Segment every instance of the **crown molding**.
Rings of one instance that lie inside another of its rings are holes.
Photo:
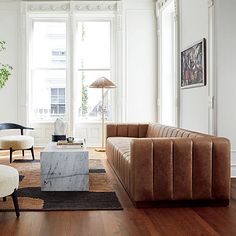
[[[214,6],[215,2],[215,0],[208,0],[208,7],[210,8]]]
[[[156,1],[157,3],[157,8],[160,10],[163,6],[164,8],[164,5],[169,1],[167,0],[158,0]]]
[[[75,2],[72,2],[71,6],[73,11],[117,11],[117,1],[79,1]]]
[[[93,11],[100,12],[98,11],[112,12],[116,12],[116,11],[121,9],[119,2],[120,1],[60,1],[56,2],[50,1],[42,1],[40,2],[23,2],[26,6],[26,10],[29,12],[63,12],[74,11],[74,12],[78,11],[82,11],[82,12],[86,11],[88,12]]]
[[[157,0],[156,3],[156,15],[158,19],[160,13],[165,6],[171,1],[169,0]],[[174,17],[177,22],[178,19],[178,4],[177,0],[174,0]]]

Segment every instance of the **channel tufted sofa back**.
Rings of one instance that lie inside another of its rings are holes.
[[[207,136],[205,135],[194,132],[186,130],[173,127],[161,125],[162,124],[149,124],[148,127],[146,135],[147,138],[151,138],[166,137],[181,137],[186,138],[190,137],[191,138]]]

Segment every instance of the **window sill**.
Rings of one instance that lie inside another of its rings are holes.
[[[29,121],[30,124],[50,124],[55,123],[55,120],[49,121],[50,120],[46,121]],[[68,123],[68,121],[64,121],[63,119],[63,122]]]
[[[102,122],[102,120],[98,120],[94,121],[75,121],[75,123],[76,125],[81,124],[101,124]],[[109,121],[105,121],[105,123],[112,123],[115,121],[107,120]]]

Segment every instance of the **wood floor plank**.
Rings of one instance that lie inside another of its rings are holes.
[[[91,151],[91,157],[101,159],[106,169],[108,175],[120,201],[124,209],[123,211],[72,211],[50,212],[21,212],[21,217],[17,219],[14,212],[0,212],[0,236],[78,236],[101,236],[156,236],[162,235],[173,236],[218,235],[228,236],[236,235],[236,179],[232,179],[232,199],[229,207],[208,207],[186,208],[153,208],[135,209],[127,194],[107,162],[104,154]],[[0,164],[9,163],[9,152],[0,152]],[[41,149],[35,149],[36,158],[39,158]],[[21,152],[15,152],[14,157],[21,157]],[[26,153],[25,158],[31,158],[30,153]]]
[[[206,222],[216,231],[221,235],[236,235],[236,206],[231,204],[231,206],[227,208],[228,207],[208,208],[199,208],[195,209],[195,210],[200,217]]]
[[[220,235],[214,230],[213,230],[211,226],[206,222],[190,208],[161,208],[159,209],[147,210],[147,215],[152,219],[155,224],[157,228],[161,229],[162,233],[162,235],[177,236],[190,235]]]

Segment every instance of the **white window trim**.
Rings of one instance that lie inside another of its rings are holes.
[[[74,28],[73,32],[76,32],[76,27],[78,22],[82,22],[82,21],[86,22],[90,21],[93,22],[97,21],[101,22],[103,21],[105,22],[109,21],[110,23],[111,30],[110,31],[111,35],[110,36],[111,41],[110,44],[111,51],[110,52],[110,68],[105,68],[111,71],[111,79],[116,85],[117,81],[117,77],[115,72],[116,64],[115,65],[117,54],[116,56],[115,47],[115,34],[116,30],[114,29],[115,21],[115,15],[112,14],[112,15],[105,17],[97,16],[93,17],[89,16],[85,16],[81,17],[80,15],[76,15],[74,19],[74,23],[73,24]],[[113,90],[112,97],[112,115],[111,120],[110,120],[107,122],[116,120],[116,105],[115,107],[116,101],[115,90]],[[84,120],[76,119],[75,122],[93,123],[98,121],[89,120],[87,121]],[[76,48],[76,40],[74,40],[74,48]],[[75,74],[77,69],[75,67],[74,72]],[[104,70],[102,69],[95,69],[98,70]]]
[[[175,15],[175,46],[176,51],[175,54],[175,72],[176,76],[175,87],[175,98],[174,96],[175,102],[175,124],[178,128],[179,127],[180,121],[179,101],[180,93],[180,67],[179,46],[179,0],[173,0],[174,1]],[[157,101],[158,111],[158,122],[161,122],[161,73],[162,65],[161,56],[162,52],[161,47],[161,34],[162,30],[161,25],[162,20],[161,13],[168,5],[172,0],[158,0],[156,2],[157,29],[158,41],[158,97]]]
[[[34,22],[62,22],[66,23],[67,30],[66,32],[67,42],[66,46],[67,52],[69,52],[69,46],[68,41],[69,35],[68,27],[69,23],[68,19],[64,16],[60,17],[48,17],[40,16],[42,17],[36,16],[37,17],[31,16],[28,17],[30,27],[28,33],[28,41],[28,66],[27,64],[28,72],[27,78],[28,90],[28,94],[27,99],[28,103],[27,114],[27,121],[31,123],[41,123],[41,121],[37,121],[33,120],[30,119],[30,111],[32,108],[31,100],[32,96],[31,91],[32,93],[32,86],[31,82],[32,74],[32,67],[30,63],[32,62],[32,43],[30,39],[31,39],[33,31],[33,26]],[[71,102],[68,95],[70,91],[70,83],[69,79],[66,79],[66,107],[69,107]],[[66,69],[66,78],[71,78],[69,77],[70,73],[70,59],[69,55],[70,53],[67,53],[66,58],[66,62],[67,60],[65,71]],[[68,122],[70,119],[70,115],[68,111],[66,110],[65,118],[65,122]],[[52,120],[46,120],[42,122],[44,123],[48,123],[55,122]]]
[[[83,1],[78,2],[69,1],[61,2],[21,2],[21,8],[22,36],[21,40],[22,50],[21,71],[20,82],[22,86],[21,87],[18,94],[19,98],[19,112],[18,110],[19,120],[23,123],[30,123],[29,117],[30,103],[29,97],[30,85],[29,74],[30,62],[29,45],[31,44],[30,37],[31,28],[33,20],[59,20],[66,21],[68,29],[67,32],[67,57],[72,54],[70,52],[73,48],[74,35],[71,38],[71,28],[75,27],[76,20],[81,19],[93,19],[106,20],[110,19],[113,34],[111,38],[113,46],[111,48],[113,51],[111,70],[111,77],[117,85],[117,89],[113,90],[112,94],[113,98],[113,103],[119,103],[119,107],[115,106],[112,106],[113,110],[112,112],[113,116],[111,122],[123,121],[121,120],[125,115],[125,111],[122,96],[118,96],[118,94],[123,94],[121,89],[123,86],[123,78],[119,77],[123,74],[120,72],[123,67],[122,63],[123,49],[118,48],[122,45],[122,2],[116,1],[95,1],[91,2]],[[70,87],[73,87],[74,75],[75,70],[67,68],[68,73],[73,72],[72,75],[67,74],[67,84],[67,89],[71,90]],[[74,118],[70,112],[68,116],[68,120],[71,125],[69,129],[72,134],[76,123]],[[67,95],[67,106],[70,105],[70,111],[73,109],[73,94],[71,94],[71,98],[69,100]],[[99,119],[98,121],[81,121],[82,124],[91,123],[91,124],[100,123]],[[72,55],[71,57],[66,59],[68,64],[74,66]],[[32,123],[53,123],[53,121],[37,121]]]

